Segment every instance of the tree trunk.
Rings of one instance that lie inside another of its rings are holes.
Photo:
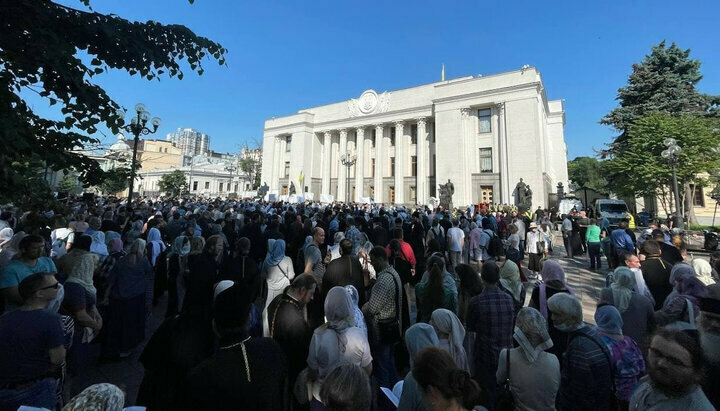
[[[690,183],[684,183],[684,200],[685,198],[684,206],[688,224],[698,225],[698,221],[694,211],[694,205],[693,203],[696,187],[690,188]]]

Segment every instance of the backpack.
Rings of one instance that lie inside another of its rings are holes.
[[[488,245],[487,251],[490,256],[495,257],[502,257],[505,253],[504,247],[502,241],[499,236],[498,237],[493,231]]]
[[[440,249],[441,251],[445,251],[446,247],[446,238],[444,234],[443,236],[440,230],[440,226],[439,225],[432,228],[430,228],[430,230],[433,234],[434,239],[436,239],[440,245]]]

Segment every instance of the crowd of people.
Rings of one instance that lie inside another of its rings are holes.
[[[138,359],[145,372],[135,404],[151,409],[366,410],[451,410],[455,409],[526,410],[712,410],[720,404],[720,285],[715,285],[720,259],[689,259],[682,241],[660,226],[637,235],[623,223],[616,228],[595,219],[562,218],[557,231],[547,211],[521,213],[491,206],[452,210],[352,204],[295,204],[215,199],[139,199],[130,206],[120,199],[98,197],[92,202],[73,201],[64,209],[37,213],[6,207],[0,215],[0,293],[3,303],[0,319],[0,410],[15,410],[21,405],[54,409],[122,409],[125,395],[113,384],[95,384],[71,399],[72,381],[95,357],[89,355],[91,343],[101,346],[101,361],[129,361],[147,340]],[[600,270],[604,253],[609,270],[604,276],[593,324],[584,322],[582,303],[569,283],[553,247],[555,236],[562,236],[569,259],[586,252],[592,270]],[[165,306],[163,323],[148,336],[148,319]]]

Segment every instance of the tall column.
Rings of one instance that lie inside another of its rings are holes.
[[[514,204],[514,202],[510,185],[509,166],[509,152],[507,143],[507,139],[505,127],[505,103],[497,103],[496,107],[498,115],[498,132],[499,148],[498,159],[500,178],[500,201],[504,204]]]
[[[404,165],[405,161],[405,150],[404,121],[399,121],[395,123],[395,134],[396,138],[395,143],[395,167],[394,184],[395,188],[394,193],[394,199],[396,204],[404,204],[404,179],[405,169]]]
[[[380,124],[375,126],[375,160],[374,183],[374,201],[381,204],[384,200],[383,187],[382,164],[385,159],[382,142],[383,140],[383,132],[384,128],[382,124]]]
[[[323,145],[321,175],[322,179],[321,188],[321,194],[330,194],[331,165],[330,164],[331,136],[331,131],[327,131],[323,133]]]
[[[468,158],[469,154],[468,140],[468,136],[470,129],[469,121],[471,110],[470,108],[461,108],[462,136],[461,145],[462,149],[461,156],[461,176],[460,181],[461,185],[460,190],[457,189],[459,185],[455,184],[457,194],[459,190],[462,194],[462,198],[458,198],[454,202],[455,205],[460,204],[466,205],[472,202],[472,183],[471,162]]]
[[[271,190],[279,190],[279,172],[280,154],[280,150],[279,137],[275,136],[273,139],[273,151],[272,155],[273,157],[273,161],[272,170],[269,182]],[[191,171],[192,169],[192,162],[191,164]],[[191,181],[192,179],[192,172],[191,174]]]
[[[427,143],[426,122],[426,118],[418,118],[417,121],[416,157],[416,174],[417,178],[416,187],[416,191],[417,203],[423,204],[428,200],[427,185],[427,172],[425,168],[426,162],[425,156]]]
[[[338,164],[339,169],[338,176],[338,196],[337,200],[342,201],[346,201],[347,179],[347,167],[343,165],[340,161],[341,157],[347,154],[347,129],[341,129],[339,133],[340,133]]]
[[[360,198],[364,196],[364,170],[365,160],[364,156],[365,146],[365,140],[364,136],[365,128],[359,126],[356,130],[356,144],[357,160],[355,166],[355,201],[359,202]]]

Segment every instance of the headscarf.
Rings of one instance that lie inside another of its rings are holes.
[[[174,254],[180,257],[186,256],[190,253],[191,247],[190,242],[187,237],[183,235],[178,235],[173,242],[171,249],[169,253],[169,256]]]
[[[605,306],[598,307],[595,313],[594,317],[598,330],[607,334],[613,334],[622,335],[623,320],[620,313],[616,307],[611,305],[603,305]]]
[[[313,237],[311,236],[306,236],[304,243],[302,247],[303,253],[307,252],[306,251],[308,246],[312,243]]]
[[[105,234],[105,242],[108,247],[112,241],[112,240],[121,238],[120,234],[114,231],[106,231]]]
[[[229,280],[223,280],[219,282],[214,286],[214,293],[213,300],[215,301],[219,294],[233,286],[235,284],[233,281]]]
[[[669,281],[671,285],[675,286],[678,281],[683,277],[689,276],[693,277],[697,277],[694,268],[690,265],[684,262],[680,262],[673,265],[670,274]]]
[[[189,255],[192,255],[201,254],[203,250],[205,245],[205,241],[204,237],[198,236],[200,237],[192,237],[190,240],[190,250]]]
[[[114,238],[109,242],[108,246],[108,250],[109,254],[114,254],[120,252],[122,252],[124,246],[122,240],[119,238]]]
[[[712,268],[709,263],[709,262],[703,259],[696,258],[692,262],[692,266],[695,271],[697,278],[706,286],[715,284],[715,282],[712,278]]]
[[[284,259],[285,255],[285,249],[286,245],[284,239],[277,239],[273,244],[271,249],[268,250],[264,263],[265,267],[269,268],[270,267],[276,266]]]
[[[520,301],[522,290],[522,284],[517,264],[510,260],[506,260],[503,266],[500,270],[500,283],[507,291],[511,293],[515,301]]]
[[[97,294],[96,288],[94,287],[93,278],[97,257],[79,247],[74,247],[71,251],[61,258],[59,266],[65,266],[65,271],[68,275],[67,283],[75,283],[80,285],[87,291],[93,295]]]
[[[541,272],[541,276],[543,280],[543,284],[540,285],[539,290],[539,305],[542,316],[546,318],[548,317],[547,304],[547,296],[546,292],[547,282],[552,281],[558,281],[562,283],[564,288],[572,295],[574,295],[573,289],[567,285],[564,271],[560,265],[560,264],[553,260],[546,260],[543,264]]]
[[[420,350],[429,346],[439,346],[439,340],[433,326],[425,323],[416,323],[407,329],[405,336],[406,347],[409,353],[410,365],[412,366],[415,357]]]
[[[11,241],[12,238],[14,234],[14,232],[12,228],[7,227],[0,230],[0,246],[2,246]]]
[[[678,282],[676,283],[675,290],[677,290],[678,294],[691,299],[695,304],[699,303],[700,299],[706,297],[708,293],[707,287],[696,277],[691,277],[685,276],[680,278]]]
[[[469,370],[469,365],[463,343],[465,336],[465,330],[459,319],[452,311],[445,309],[437,309],[432,312],[430,323],[440,333],[448,334],[449,350],[450,354],[455,361],[458,368],[467,371]]]
[[[121,389],[112,384],[106,383],[92,385],[84,390],[63,407],[61,411],[122,411],[124,406],[125,396]]]
[[[359,301],[359,293],[357,289],[352,285],[348,285],[344,287],[352,299],[354,314],[355,326],[362,329],[367,337],[367,326],[364,319],[364,315],[358,305]]]
[[[156,265],[157,258],[166,248],[166,247],[162,240],[160,232],[156,227],[151,227],[148,233],[147,239],[147,243],[152,246],[150,258],[150,261],[153,267]]]
[[[138,238],[133,242],[128,251],[127,259],[130,264],[130,266],[134,266],[145,257],[146,253],[146,244],[145,240]]]
[[[105,240],[105,236],[104,232],[100,231],[96,231],[91,234],[92,242],[90,248],[90,252],[101,256],[105,256],[109,255],[107,247]]]
[[[539,311],[531,307],[523,307],[518,313],[513,336],[529,362],[532,363],[537,359],[540,353],[552,347],[553,343],[548,332],[548,326],[546,320]]]
[[[349,327],[354,326],[354,318],[355,314],[351,297],[344,287],[338,286],[331,288],[327,295],[324,303],[325,315],[327,321],[325,325],[328,328],[340,333]]]
[[[636,288],[636,282],[634,273],[628,267],[619,267],[614,271],[615,280],[610,286],[612,291],[614,304],[621,313],[626,311],[629,305],[633,292]]]

